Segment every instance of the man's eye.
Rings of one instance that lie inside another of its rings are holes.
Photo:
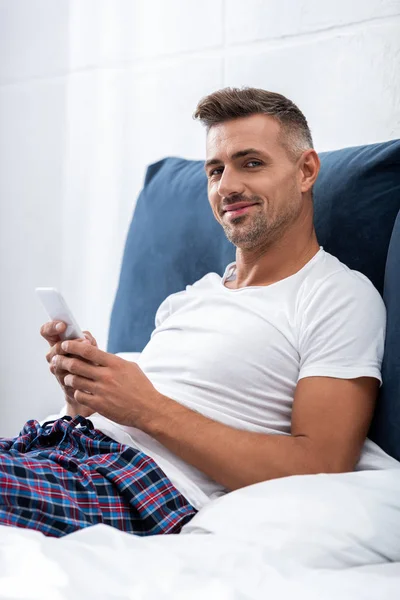
[[[222,170],[222,167],[221,167],[213,169],[209,173],[209,177],[213,177],[213,176],[221,174]]]
[[[261,161],[255,160],[251,160],[246,163],[246,166],[252,166],[250,165],[257,167],[262,165]]]

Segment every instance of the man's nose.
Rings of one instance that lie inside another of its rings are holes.
[[[239,174],[232,169],[225,167],[221,176],[218,187],[218,192],[221,197],[228,197],[234,195],[242,194],[244,190],[244,186],[240,179]]]

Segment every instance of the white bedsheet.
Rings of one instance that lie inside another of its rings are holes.
[[[156,600],[214,600],[274,599],[280,600],[396,600],[400,596],[400,562],[337,570],[306,569],[278,554],[265,550],[258,544],[241,542],[216,535],[199,534],[163,536],[148,538],[140,538],[123,533],[104,525],[97,525],[60,539],[47,538],[36,532],[0,527],[0,598],[19,598],[45,600],[115,599]]]
[[[262,483],[234,492],[207,505],[184,529],[182,534],[142,538],[123,533],[104,525],[96,525],[60,539],[48,538],[37,532],[0,526],[0,599],[16,598],[45,600],[116,599],[155,600],[229,600],[262,599],[287,600],[398,600],[400,596],[400,469],[390,471],[376,471],[335,475],[292,477]]]

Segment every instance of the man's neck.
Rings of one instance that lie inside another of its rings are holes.
[[[314,228],[307,237],[303,235],[295,239],[289,235],[284,237],[276,243],[266,248],[247,250],[237,248],[236,255],[236,277],[234,281],[228,282],[225,286],[233,289],[251,286],[266,286],[286,278],[296,273],[308,263],[316,254],[320,248]]]

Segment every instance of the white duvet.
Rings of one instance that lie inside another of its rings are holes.
[[[375,471],[336,475],[290,477],[254,485],[232,493],[209,504],[177,535],[142,538],[123,533],[104,525],[98,525],[59,539],[47,538],[37,532],[0,526],[0,598],[16,598],[48,600],[106,599],[110,598],[144,600],[238,599],[345,600],[395,600],[400,598],[400,468],[389,471]]]

